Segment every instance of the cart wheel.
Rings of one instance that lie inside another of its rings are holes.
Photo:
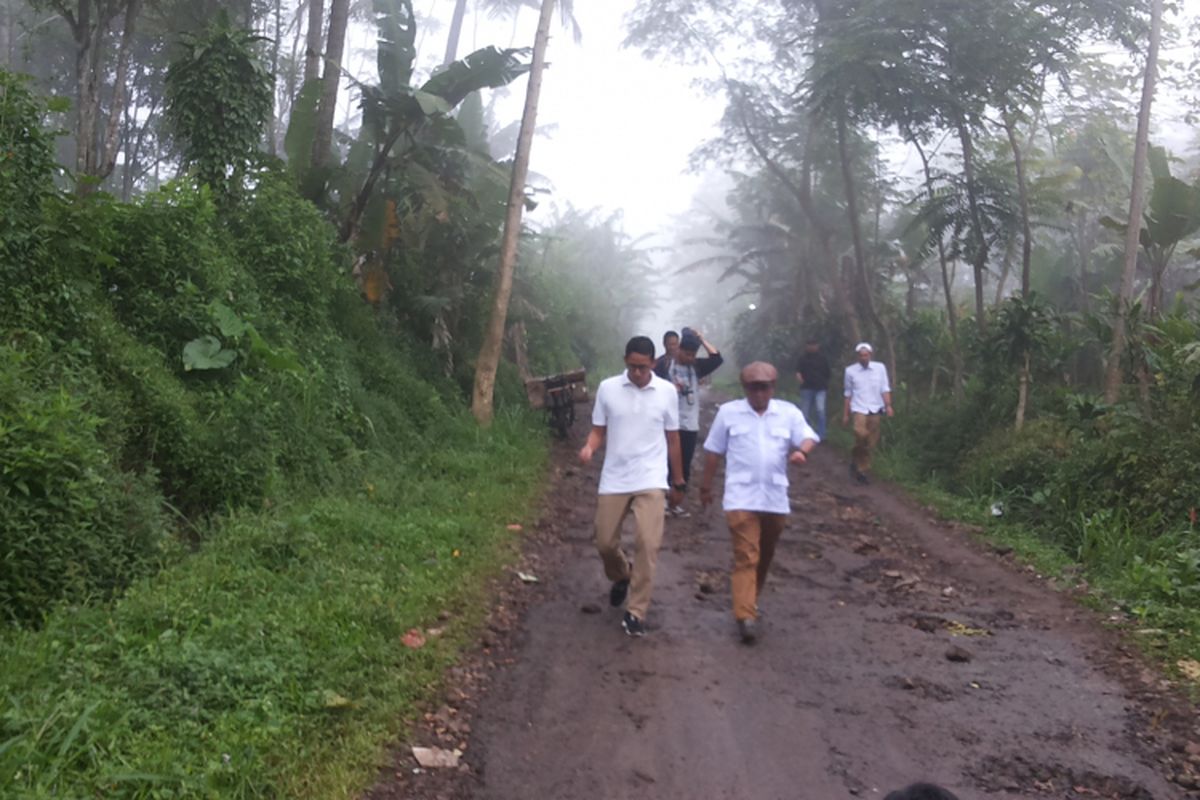
[[[573,420],[569,418],[573,415],[573,406],[559,406],[552,408],[550,424],[560,439],[566,439],[570,426]]]

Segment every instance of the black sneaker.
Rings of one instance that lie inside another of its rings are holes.
[[[612,583],[609,599],[611,606],[618,607],[622,605],[627,597],[630,579],[624,579]]]
[[[861,485],[866,485],[870,482],[868,477],[865,473],[857,472],[856,477],[857,482]]]
[[[646,630],[644,622],[629,612],[625,612],[622,622],[622,627],[628,636],[632,636],[641,637],[646,635]]]
[[[756,621],[752,619],[737,620],[737,625],[740,637],[742,643],[749,645],[755,643],[758,635]]]

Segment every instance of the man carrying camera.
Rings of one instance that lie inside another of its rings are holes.
[[[679,395],[679,428],[684,484],[688,481],[700,428],[699,381],[714,371],[724,362],[720,352],[697,331],[685,326],[681,331],[678,349],[673,358],[655,370],[657,374],[675,385]],[[690,516],[679,503],[667,506],[667,513],[676,517]],[[706,350],[707,357],[699,360],[696,355],[701,346]]]

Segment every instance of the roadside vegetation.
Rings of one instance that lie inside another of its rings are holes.
[[[611,279],[638,285],[644,257],[613,219],[568,209],[524,231],[520,273],[491,426],[480,428],[467,404],[503,219],[509,165],[491,154],[499,134],[478,93],[522,75],[524,52],[486,47],[413,86],[415,18],[408,2],[378,2],[371,17],[378,33],[379,85],[357,87],[365,111],[361,128],[323,139],[317,78],[298,96],[288,125],[272,115],[271,47],[218,9],[200,21],[181,14],[169,48],[137,53],[139,95],[155,92],[146,146],[159,150],[155,170],[137,172],[130,140],[116,165],[86,155],[66,170],[59,147],[85,148],[97,131],[61,133],[68,105],[34,80],[0,69],[0,506],[0,795],[7,797],[352,797],[370,783],[383,757],[483,618],[487,580],[509,564],[519,538],[508,526],[530,515],[546,465],[546,423],[527,409],[521,368],[537,375],[596,364],[631,322],[602,315],[595,298]],[[126,97],[135,116],[148,110]]]

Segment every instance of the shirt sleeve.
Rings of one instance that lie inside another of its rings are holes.
[[[889,379],[888,372],[886,365],[880,364],[882,373],[881,392],[890,394],[891,390]]]
[[[608,391],[607,392],[608,384],[602,382],[597,390],[593,404],[592,419],[592,425],[599,427],[607,427],[607,411],[606,407]]]
[[[844,372],[843,389],[844,397],[848,398],[852,397],[853,391],[853,379],[851,369],[851,367],[847,367]]]
[[[680,428],[678,395],[672,386],[670,386],[669,397],[665,404],[664,427],[666,431],[678,431]]]
[[[703,359],[697,359],[695,367],[698,379],[707,376],[713,372],[723,364],[723,356],[718,352],[710,355]]]
[[[718,411],[712,423],[707,437],[703,446],[705,451],[724,456],[727,450],[728,427],[726,414],[722,406]]]
[[[791,442],[793,447],[799,448],[804,440],[812,440],[819,443],[821,441],[819,436],[813,428],[809,425],[803,412],[797,408],[792,419]]]

